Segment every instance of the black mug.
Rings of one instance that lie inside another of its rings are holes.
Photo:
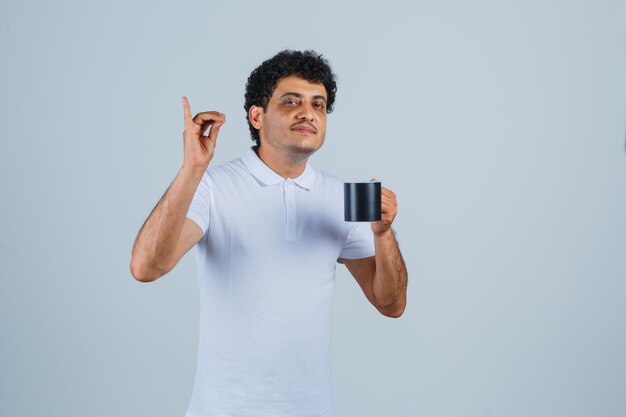
[[[344,183],[344,217],[345,221],[356,222],[369,222],[381,220],[381,182],[357,182],[355,183]]]

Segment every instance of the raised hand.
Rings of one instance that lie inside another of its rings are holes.
[[[187,98],[183,95],[182,100],[184,111],[185,128],[183,133],[184,151],[184,161],[183,165],[190,168],[206,170],[214,155],[218,133],[220,128],[226,121],[224,114],[216,111],[211,111],[199,113],[192,119],[189,103]],[[208,129],[208,136],[204,135]]]

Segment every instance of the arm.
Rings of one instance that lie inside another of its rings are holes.
[[[183,133],[184,151],[184,163],[177,176],[139,231],[133,247],[130,265],[131,273],[137,280],[145,282],[154,281],[171,270],[185,253],[202,237],[202,230],[193,221],[185,219],[196,190],[214,154],[218,131],[226,117],[221,113],[212,111],[199,113],[192,120],[188,99],[184,96],[182,100],[184,109],[185,129]],[[208,136],[203,135],[210,128]]]
[[[375,269],[372,286],[376,298],[380,304],[382,309],[388,313],[393,317],[399,317],[403,313],[406,306],[406,296],[408,276],[407,270],[394,235],[390,229],[387,231],[374,235],[375,245]]]
[[[192,221],[185,218],[197,187],[204,173],[182,167],[174,181],[165,193],[140,230],[134,244],[130,267],[132,275],[138,280],[144,282],[153,281],[169,272],[178,262],[183,255],[202,237],[202,230]]]
[[[372,222],[372,230],[374,234],[375,256],[361,259],[342,259],[345,265],[357,281],[368,299],[383,315],[396,318],[402,315],[406,306],[406,295],[408,279],[407,270],[392,229],[391,225],[397,213],[397,201],[394,193],[383,187],[381,198],[381,222]]]

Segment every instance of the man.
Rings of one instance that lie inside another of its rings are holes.
[[[327,61],[312,51],[299,52],[286,50],[267,60],[251,73],[246,86],[245,107],[254,145],[242,157],[219,166],[208,167],[215,151],[218,132],[226,120],[225,115],[215,111],[199,113],[192,119],[188,99],[182,98],[185,118],[183,167],[140,230],[135,243],[130,267],[133,277],[142,282],[153,281],[170,271],[190,248],[197,244],[198,283],[201,295],[201,316],[197,370],[193,393],[186,417],[236,416],[325,417],[333,416],[330,364],[330,323],[336,262],[344,263],[360,285],[367,299],[385,316],[398,317],[404,312],[406,301],[407,272],[391,227],[397,212],[397,201],[392,191],[382,188],[381,222],[351,223],[343,221],[343,186],[341,180],[309,165],[308,158],[322,146],[325,136],[327,114],[332,111],[336,89],[335,80]]]

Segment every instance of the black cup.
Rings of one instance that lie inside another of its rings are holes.
[[[358,182],[356,183],[344,183],[344,217],[345,221],[358,222],[369,222],[381,220],[381,182]]]

